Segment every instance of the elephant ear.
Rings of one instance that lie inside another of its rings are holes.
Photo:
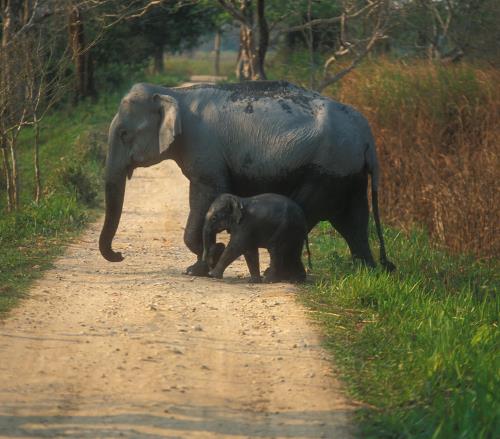
[[[236,224],[240,223],[243,217],[243,206],[240,200],[234,196],[230,196],[229,202],[231,207],[231,215],[232,219]]]
[[[175,136],[181,133],[181,124],[179,108],[177,100],[171,96],[156,94],[152,98],[160,104],[162,118],[159,130],[159,152],[160,154],[167,150],[169,146],[173,143]]]

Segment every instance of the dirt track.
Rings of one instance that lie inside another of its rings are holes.
[[[128,183],[123,217],[113,248],[122,251],[126,259],[120,264],[107,263],[98,253],[97,242],[101,221],[93,225],[31,290],[30,298],[22,303],[0,327],[0,437],[147,438],[350,438],[349,415],[353,408],[341,394],[340,387],[333,377],[327,354],[320,348],[318,334],[308,321],[306,311],[295,302],[295,288],[287,284],[251,285],[246,283],[247,269],[241,260],[227,270],[223,281],[187,277],[181,273],[194,260],[181,239],[188,209],[187,182],[172,161],[152,168],[138,170]]]

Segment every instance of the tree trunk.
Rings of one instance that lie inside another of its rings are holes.
[[[6,145],[3,145],[2,150],[3,159],[4,165],[4,172],[6,184],[7,204],[7,209],[10,213],[14,207],[13,192],[12,175],[12,171],[10,165],[10,160]]]
[[[35,201],[38,205],[41,200],[42,192],[41,175],[39,163],[39,136],[40,130],[39,121],[35,119],[35,133],[34,156],[34,160],[35,182]]]
[[[219,77],[220,73],[220,61],[221,39],[221,32],[219,28],[216,31],[214,42],[214,75]]]
[[[267,79],[266,76],[264,66],[265,58],[267,51],[269,43],[269,30],[266,18],[265,17],[265,0],[257,0],[257,20],[259,36],[259,44],[257,52],[257,58],[255,61],[255,66],[254,79],[259,79],[263,80]]]
[[[19,207],[20,202],[19,197],[19,191],[20,187],[19,180],[19,170],[17,156],[17,149],[15,146],[15,140],[11,139],[10,138],[9,142],[10,155],[12,165],[11,176],[12,197],[13,207],[16,211]]]
[[[310,72],[309,85],[310,89],[314,89],[316,81],[315,78],[316,68],[315,64],[314,41],[314,37],[313,30],[311,25],[309,25],[307,30],[306,37],[309,52]],[[307,8],[307,19],[309,23],[312,21],[312,0],[309,0]]]
[[[245,23],[240,23],[240,45],[237,63],[236,75],[240,81],[245,80],[262,80],[266,79],[264,64],[269,42],[269,31],[265,14],[265,0],[257,0],[257,7],[256,12],[258,35],[258,47],[256,47],[255,38],[253,27],[254,20],[251,0],[246,0],[241,3],[240,12],[245,18]]]
[[[97,91],[95,87],[94,76],[94,67],[92,53],[87,49],[86,56],[86,81],[87,85],[86,86],[87,93],[92,99],[94,102],[97,98]]]
[[[92,58],[89,51],[86,47],[83,16],[81,10],[77,4],[71,7],[69,15],[69,23],[70,43],[72,50],[75,69],[75,94],[74,98],[75,102],[86,97],[96,97],[96,92],[93,80],[93,67]]]
[[[157,45],[159,46],[155,46],[154,53],[154,71],[156,74],[160,74],[164,73],[164,61],[163,57],[164,53],[164,46],[162,45]]]
[[[2,6],[4,6],[2,33],[2,46],[6,46],[20,26],[22,17],[21,15],[22,11],[22,6],[21,1],[17,0],[5,0]]]
[[[241,3],[240,10],[243,17],[245,17],[245,23],[240,23],[240,41],[238,58],[237,63],[236,75],[239,81],[250,80],[254,78],[254,71],[252,63],[252,56],[255,52],[254,48],[253,33],[252,26],[253,28],[253,23],[252,0],[243,0]]]

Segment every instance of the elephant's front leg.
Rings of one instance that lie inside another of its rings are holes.
[[[237,258],[243,254],[243,250],[239,242],[231,237],[231,239],[221,256],[215,268],[209,272],[209,276],[216,278],[222,278],[224,272],[227,267]]]
[[[206,214],[212,202],[223,190],[202,184],[190,182],[190,186],[189,195],[190,211],[184,234],[184,241],[189,250],[197,256],[197,262],[186,269],[186,274],[194,276],[208,276],[209,268],[207,262],[202,260],[203,248],[203,227]]]

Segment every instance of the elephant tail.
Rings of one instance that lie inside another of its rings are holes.
[[[305,242],[307,251],[308,259],[308,265],[310,270],[314,269],[313,268],[311,260],[311,254],[309,244],[308,235],[306,232],[305,238]]]
[[[375,223],[380,245],[380,264],[388,271],[392,271],[396,268],[394,264],[387,259],[385,246],[382,228],[380,220],[378,204],[378,195],[379,173],[379,166],[375,154],[375,148],[374,145],[366,151],[371,153],[367,158],[366,156],[368,171],[370,173],[371,177],[372,206]]]

